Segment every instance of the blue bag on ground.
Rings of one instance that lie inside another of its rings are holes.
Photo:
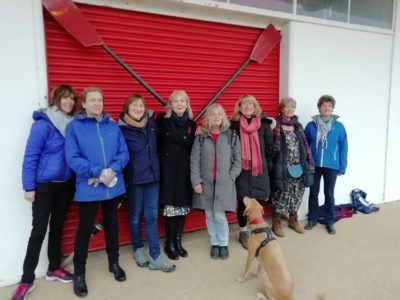
[[[366,214],[379,211],[379,207],[378,207],[374,204],[367,201],[366,199],[367,193],[359,189],[353,189],[350,194],[351,199],[354,207],[354,211],[356,212],[358,211],[363,213]]]

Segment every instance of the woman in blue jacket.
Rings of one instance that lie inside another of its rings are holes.
[[[102,215],[104,223],[105,237],[109,266],[109,271],[113,273],[116,281],[124,281],[126,277],[125,273],[118,263],[119,251],[117,209],[120,196],[126,192],[122,172],[129,159],[127,147],[117,123],[110,119],[108,115],[103,112],[103,93],[101,89],[95,87],[85,88],[82,94],[82,105],[84,112],[78,114],[67,128],[66,139],[66,159],[68,164],[76,174],[76,191],[74,199],[78,203],[79,223],[75,239],[74,254],[74,291],[77,296],[84,297],[88,292],[85,280],[86,264],[88,245],[93,225],[97,214],[98,206],[102,205]]]
[[[324,223],[329,234],[335,234],[334,221],[334,209],[335,205],[334,190],[337,176],[345,174],[347,163],[348,144],[346,130],[342,123],[336,120],[340,117],[332,114],[336,101],[332,96],[324,95],[319,98],[317,105],[319,110],[319,114],[312,117],[312,121],[308,123],[305,129],[305,133],[315,162],[314,183],[310,188],[308,222],[305,227],[306,230],[311,230],[317,223],[319,215],[319,203],[318,198],[321,176],[324,179],[325,211]]]
[[[76,92],[70,85],[59,85],[51,93],[52,104],[49,108],[36,111],[32,114],[34,120],[26,146],[22,171],[23,188],[25,192],[24,198],[32,204],[32,227],[23,267],[23,274],[21,280],[13,294],[12,300],[25,299],[26,295],[34,288],[35,272],[39,259],[40,252],[49,224],[48,252],[49,267],[45,278],[50,281],[57,280],[64,283],[72,281],[72,274],[61,267],[61,241],[63,225],[74,189],[73,182],[73,174],[66,164],[64,148],[65,138],[65,128],[71,120],[76,108]]]
[[[170,272],[175,270],[175,266],[166,261],[160,252],[158,224],[159,186],[160,176],[157,146],[156,125],[152,117],[153,113],[147,109],[144,98],[138,94],[134,94],[129,96],[124,106],[124,110],[119,119],[119,124],[128,147],[130,160],[125,169],[125,183],[127,186],[127,192],[129,204],[129,226],[131,234],[132,245],[136,262],[139,267],[148,267],[152,270],[161,270],[165,272]],[[141,219],[142,213],[144,217],[146,237],[149,244],[150,260],[144,252],[144,247],[141,234]]]

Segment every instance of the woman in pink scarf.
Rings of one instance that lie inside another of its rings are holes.
[[[268,173],[272,168],[273,140],[271,126],[276,122],[262,113],[260,106],[255,97],[251,95],[244,95],[240,97],[235,106],[231,122],[231,128],[235,130],[240,138],[242,157],[242,172],[236,180],[236,184],[238,203],[237,217],[240,228],[239,241],[246,250],[249,233],[247,227],[247,220],[244,214],[245,206],[242,199],[246,196],[255,198],[260,201],[264,201],[268,200],[270,193],[270,182]]]

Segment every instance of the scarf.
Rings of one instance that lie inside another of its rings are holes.
[[[48,117],[52,123],[59,131],[64,138],[67,125],[72,121],[72,117],[59,110],[57,106],[52,106],[45,110],[45,113]]]
[[[333,121],[333,117],[331,116],[328,122],[326,124],[322,119],[320,115],[316,118],[317,130],[316,139],[317,137],[316,143],[318,146],[320,140],[323,148],[324,147],[327,148],[328,146],[328,141],[327,136],[331,129]]]
[[[262,162],[260,144],[259,140],[258,131],[261,125],[261,121],[260,117],[253,117],[249,124],[244,116],[241,116],[239,120],[240,136],[242,156],[242,168],[247,171],[251,170],[253,176],[255,177],[260,175],[263,173],[262,166]]]
[[[176,127],[183,127],[189,119],[189,115],[187,111],[182,115],[184,116],[180,117],[174,112],[172,112],[171,116],[172,120]]]
[[[299,143],[303,145],[306,150],[306,154],[302,152],[304,151],[300,151],[301,158],[304,162],[306,159],[310,166],[314,166],[314,161],[303,129],[301,125],[298,121],[298,116],[293,116],[288,120],[284,118],[280,115],[276,120],[276,125],[273,130],[274,146],[274,152],[278,152],[281,151],[282,140],[282,136],[281,134],[283,130],[281,125],[289,126],[293,126],[295,132],[299,139]]]
[[[126,123],[136,128],[145,128],[146,125],[148,120],[148,116],[146,115],[144,115],[140,121],[138,121],[133,118],[128,114],[126,114],[128,113],[124,114],[123,118]]]

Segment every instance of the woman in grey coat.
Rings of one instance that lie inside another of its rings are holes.
[[[192,208],[205,209],[207,229],[210,236],[210,241],[212,246],[210,256],[214,259],[221,258],[226,260],[229,256],[228,246],[229,234],[229,229],[225,211],[235,212],[236,208],[236,195],[235,180],[241,171],[241,152],[240,143],[236,134],[233,130],[229,129],[230,124],[223,108],[220,104],[213,104],[207,109],[202,126],[203,133],[195,138],[191,154],[191,180],[194,191]]]

